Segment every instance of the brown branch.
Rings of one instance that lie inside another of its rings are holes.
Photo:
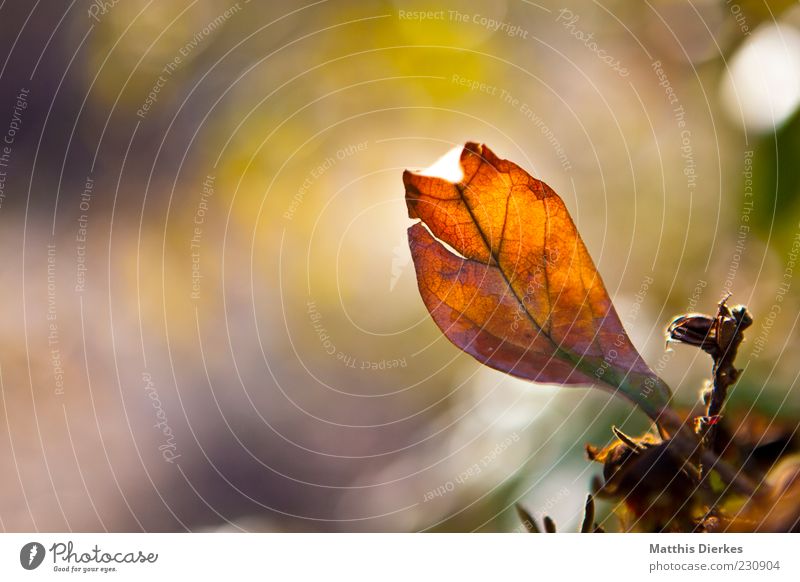
[[[733,365],[738,349],[743,339],[743,331],[752,324],[752,318],[744,305],[730,308],[726,304],[728,295],[719,304],[716,316],[688,315],[677,318],[670,325],[667,331],[669,341],[684,343],[700,348],[711,356],[713,360],[712,374],[713,378],[712,389],[703,395],[706,406],[706,415],[700,418],[697,429],[704,447],[714,450],[716,431],[715,426],[718,422],[728,393],[728,389],[737,379],[741,372]]]
[[[714,362],[712,370],[713,380],[712,390],[706,396],[707,409],[705,418],[700,421],[699,432],[703,446],[707,449],[717,452],[716,441],[717,425],[728,395],[728,388],[735,383],[740,374],[740,370],[735,367],[734,363],[739,347],[743,340],[743,330],[752,325],[752,318],[744,306],[739,306],[729,310],[724,299],[720,304],[715,323],[715,344],[714,349],[708,351],[712,357]]]

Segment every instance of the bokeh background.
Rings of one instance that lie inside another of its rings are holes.
[[[798,252],[800,241],[800,7],[796,2],[751,0],[541,1],[349,1],[285,2],[212,0],[87,2],[3,0],[0,7],[0,511],[2,530],[217,531],[520,531],[514,502],[568,530],[578,524],[591,478],[601,468],[584,460],[584,443],[608,443],[611,423],[635,432],[648,425],[628,404],[600,390],[531,385],[482,367],[442,338],[420,300],[406,242],[402,169],[425,167],[464,140],[481,141],[551,185],[566,201],[636,346],[687,407],[695,405],[711,363],[694,349],[666,349],[662,330],[674,315],[690,311],[711,312],[728,291],[756,317],[737,363],[746,369],[729,402],[789,424],[798,417]]]

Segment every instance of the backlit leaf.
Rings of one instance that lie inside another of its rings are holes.
[[[649,369],[628,338],[592,260],[561,198],[549,187],[515,164],[498,158],[485,146],[468,142],[460,153],[461,180],[453,182],[436,176],[407,171],[403,175],[409,216],[421,220],[407,231],[422,299],[439,328],[454,344],[488,366],[528,380],[569,385],[597,385],[622,393],[655,419],[664,409],[671,395],[668,387]]]

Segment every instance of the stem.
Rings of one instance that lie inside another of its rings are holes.
[[[712,371],[713,375],[713,386],[708,399],[706,414],[708,420],[701,425],[700,435],[704,448],[718,452],[716,446],[717,425],[712,419],[716,419],[721,413],[728,394],[728,389],[738,378],[739,370],[734,367],[733,362],[738,346],[742,339],[741,335],[737,334],[735,340],[736,344],[727,349],[720,359],[715,361]]]
[[[719,453],[716,446],[717,422],[722,411],[728,394],[728,388],[735,383],[739,376],[740,372],[734,365],[738,349],[744,338],[742,332],[752,324],[752,318],[743,306],[730,311],[723,300],[720,304],[719,309],[715,322],[715,341],[711,349],[706,350],[712,357],[714,362],[712,367],[713,385],[707,400],[706,418],[701,422],[698,432],[704,448]]]

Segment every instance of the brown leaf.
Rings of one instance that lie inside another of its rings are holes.
[[[407,231],[422,299],[440,329],[455,345],[490,367],[533,381],[565,384],[598,385],[620,391],[655,418],[666,405],[670,395],[668,387],[648,368],[628,338],[601,279],[561,198],[549,187],[515,164],[498,158],[488,147],[468,142],[459,157],[464,177],[457,183],[408,171],[403,173],[409,217],[421,219]]]

